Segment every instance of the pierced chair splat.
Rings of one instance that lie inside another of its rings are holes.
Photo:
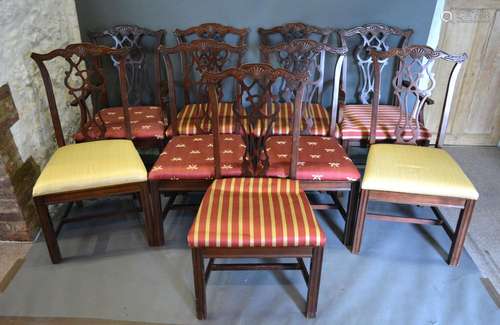
[[[287,93],[293,97],[297,106],[293,138],[298,140],[303,87],[307,78],[307,74],[293,74],[283,69],[275,69],[265,64],[247,64],[237,68],[228,69],[220,73],[204,73],[204,80],[209,83],[210,103],[213,112],[212,122],[214,126],[213,135],[216,178],[205,194],[194,222],[188,234],[188,243],[192,250],[194,282],[196,297],[196,311],[198,319],[205,319],[207,315],[207,297],[205,288],[211,272],[229,270],[300,270],[308,288],[305,314],[309,319],[316,316],[323,250],[326,238],[317,221],[307,198],[298,181],[294,180],[296,160],[292,159],[288,167],[292,176],[288,179],[264,178],[269,164],[265,144],[278,112],[272,102],[279,99],[273,91],[283,78],[287,81]],[[240,153],[242,177],[226,177],[223,172],[223,164],[217,162],[222,160],[223,153],[220,149],[224,140],[225,135],[218,133],[217,106],[217,84],[228,78],[236,79],[239,89],[235,105],[243,107],[248,114],[242,115],[238,114],[244,109],[234,109],[242,130],[241,134],[245,147],[244,151]],[[216,263],[216,260],[241,258],[293,258],[296,262],[270,262],[266,261],[255,263]],[[311,258],[309,271],[305,265],[304,258]],[[255,133],[256,128],[263,129],[258,137]],[[205,259],[209,260],[205,268]]]
[[[118,50],[86,43],[68,45],[65,49],[57,49],[45,54],[32,53],[31,57],[39,67],[45,88],[58,148],[43,169],[33,188],[33,197],[52,262],[59,263],[62,259],[57,239],[63,225],[67,223],[76,221],[82,218],[66,218],[74,202],[105,197],[128,194],[137,195],[144,215],[145,231],[149,245],[157,247],[159,239],[154,237],[153,230],[159,222],[152,213],[147,182],[147,171],[132,142],[125,139],[105,140],[107,126],[90,112],[87,102],[99,100],[97,94],[101,94],[105,85],[100,78],[100,69],[88,70],[85,66],[85,61],[94,64],[100,56],[113,56],[119,63],[120,73],[125,73],[125,60],[128,50],[123,48]],[[83,135],[88,136],[89,142],[70,144],[66,143],[58,112],[58,104],[54,95],[53,82],[59,85],[58,77],[62,79],[72,99],[70,105],[79,106],[81,114],[80,128]],[[70,202],[69,208],[56,229],[49,214],[48,205]],[[57,76],[49,74],[50,61],[60,58],[66,61],[69,67],[64,76]],[[127,132],[130,138],[130,127],[127,109],[128,105],[126,100],[122,108]],[[122,81],[120,89],[126,99],[126,87]],[[87,130],[94,128],[94,134],[89,135]]]
[[[399,103],[400,117],[395,130],[396,144],[376,144],[376,135],[373,128],[370,135],[370,145],[365,174],[361,186],[360,205],[355,228],[353,253],[359,253],[366,218],[378,220],[409,223],[441,225],[452,241],[447,263],[454,266],[458,264],[475,203],[479,196],[474,186],[456,162],[442,147],[449,117],[454,89],[461,65],[467,58],[466,54],[456,56],[425,46],[414,45],[401,49],[395,49],[385,52],[372,51],[371,55],[374,61],[374,95],[376,99],[380,90],[380,62],[388,58],[395,57],[401,62],[392,83],[394,91]],[[419,121],[420,111],[436,85],[434,75],[431,70],[436,61],[453,62],[448,82],[442,115],[435,145],[431,147],[416,146],[421,132],[420,123],[412,124],[412,119]],[[368,201],[377,201],[426,206],[430,207],[437,219],[431,219],[375,214],[367,212]],[[439,209],[441,207],[454,207],[460,209],[460,215],[455,230],[452,229]],[[376,123],[379,108],[377,100],[372,101],[372,125]]]
[[[370,138],[371,112],[371,102],[374,97],[374,86],[373,63],[369,50],[387,51],[393,48],[403,48],[407,46],[413,32],[410,28],[404,30],[394,27],[381,24],[369,24],[339,31],[339,35],[342,45],[348,47],[349,51],[343,67],[341,96],[344,102],[340,107],[339,120],[339,136],[348,153],[351,146],[365,146]],[[399,110],[397,99],[389,94],[390,84],[385,82],[379,94],[382,98],[388,98],[387,104],[379,106],[376,128],[376,138],[378,142],[393,142],[395,138],[395,129],[399,116]],[[391,79],[397,66],[389,59],[385,59],[378,63],[385,76],[382,80]],[[431,134],[423,125],[423,119],[421,119],[419,144],[428,144]],[[351,67],[358,72],[357,76],[353,73],[347,74]],[[347,93],[347,89],[356,89],[354,94]],[[432,100],[428,98],[426,103],[431,104]]]

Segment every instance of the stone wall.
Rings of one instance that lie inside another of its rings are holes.
[[[0,0],[0,6],[0,86],[4,95],[0,105],[0,240],[29,240],[33,234],[36,227],[36,220],[30,195],[32,185],[37,176],[39,167],[44,165],[56,147],[45,91],[38,68],[30,57],[31,52],[45,53],[57,48],[64,47],[70,43],[81,42],[74,0]],[[54,89],[59,108],[61,121],[66,135],[72,134],[78,125],[78,112],[67,105],[69,98],[60,81],[54,81]],[[60,60],[49,66],[49,72],[56,72],[62,76],[65,67],[64,61]]]

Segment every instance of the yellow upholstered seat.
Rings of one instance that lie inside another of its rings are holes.
[[[364,176],[361,187],[365,190],[373,190],[452,197],[477,200],[479,195],[476,189],[457,163],[446,151],[442,149],[409,145],[381,144],[375,144],[370,147]]]
[[[141,159],[132,142],[128,140],[105,140],[67,145],[57,149],[43,170],[33,189],[33,197],[37,196],[110,186],[124,184],[147,181],[147,171]]]

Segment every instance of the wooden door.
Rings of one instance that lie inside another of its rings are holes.
[[[500,145],[500,0],[447,0],[445,8],[438,47],[452,54],[466,52],[469,56],[461,71],[457,84],[445,143],[460,145]],[[437,83],[433,97],[436,101],[435,105],[429,106],[426,112],[426,121],[431,130],[437,130],[437,126],[441,112],[448,70],[450,66],[440,62],[435,68]]]

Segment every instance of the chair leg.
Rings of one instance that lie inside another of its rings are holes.
[[[464,207],[460,212],[459,220],[458,220],[453,241],[451,247],[448,258],[448,264],[451,266],[457,266],[459,262],[467,232],[469,227],[472,215],[473,210],[475,205],[476,200],[467,200]]]
[[[321,273],[322,269],[323,247],[319,246],[312,249],[312,255],[310,265],[310,270],[308,290],[307,294],[306,309],[305,314],[306,318],[315,318],[316,316],[320,283]]]
[[[355,225],[353,242],[352,249],[352,254],[358,254],[360,250],[363,233],[364,226],[367,210],[368,201],[368,197],[369,191],[367,190],[361,190],[359,206],[356,219]]]
[[[348,202],[347,219],[345,224],[344,239],[344,245],[348,247],[352,246],[353,230],[355,224],[358,201],[359,182],[353,182],[351,185],[351,189],[349,195]]]
[[[52,221],[50,217],[47,205],[36,198],[34,198],[34,202],[38,213],[40,223],[44,234],[45,240],[49,253],[50,258],[53,264],[59,264],[62,260],[60,250],[57,241],[57,236],[54,229]]]
[[[194,282],[196,301],[196,313],[198,319],[202,320],[207,318],[207,307],[206,300],[205,281],[203,255],[201,250],[197,248],[192,249],[193,272],[194,278]]]
[[[145,188],[141,194],[141,201],[147,203],[142,206],[148,205],[148,214],[147,219],[149,219],[149,229],[147,229],[149,240],[149,246],[160,246],[164,245],[164,239],[163,222],[160,211],[161,209],[161,200],[159,190],[156,182],[151,182],[149,187],[145,184]],[[145,216],[146,218],[146,211]]]

